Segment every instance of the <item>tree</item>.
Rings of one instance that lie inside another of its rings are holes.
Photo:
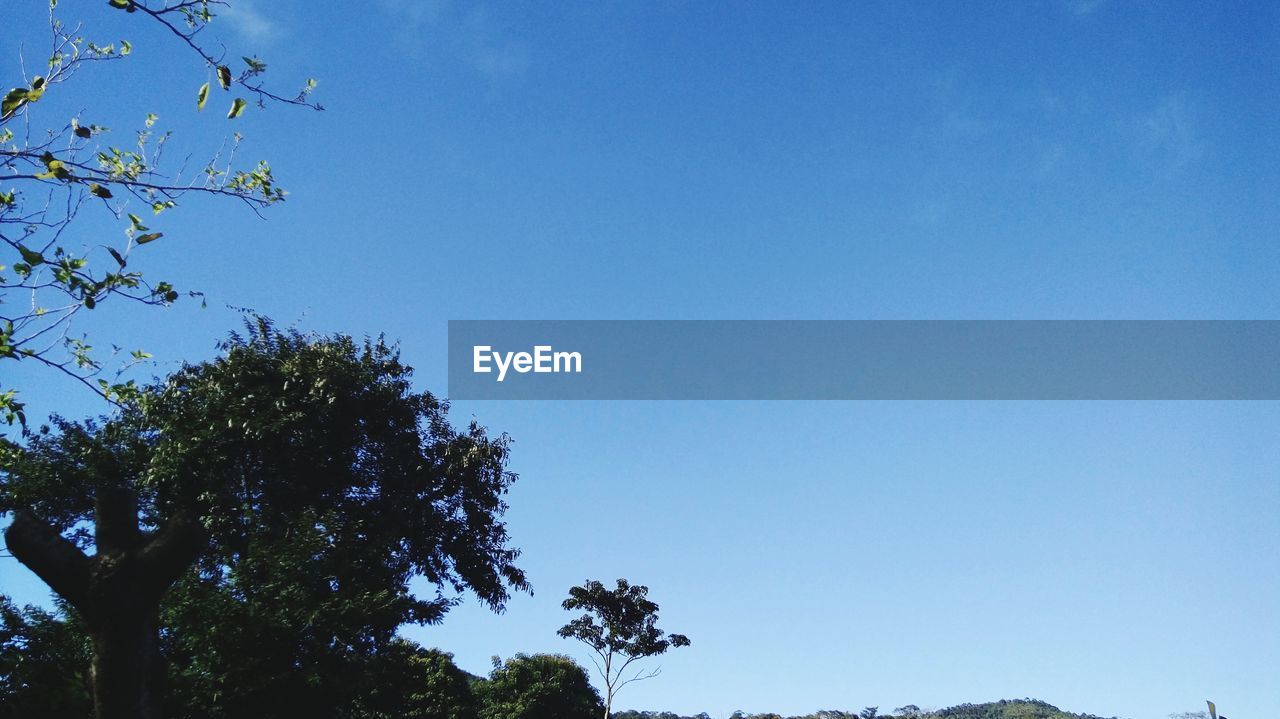
[[[436,649],[427,649],[407,640],[396,639],[380,654],[371,667],[372,686],[357,702],[356,716],[362,719],[478,719],[479,704],[471,687],[473,677],[456,666],[453,655]]]
[[[86,717],[91,711],[90,687],[87,669],[91,650],[88,639],[80,626],[39,608],[30,606],[19,608],[6,598],[0,598],[0,716],[4,719],[18,719],[22,717]]]
[[[68,27],[55,15],[57,0],[49,0],[50,45],[39,66],[4,94],[0,111],[0,360],[24,360],[70,376],[106,397],[117,401],[137,390],[133,383],[95,378],[104,368],[86,337],[70,333],[72,319],[112,298],[124,298],[147,305],[166,306],[179,298],[179,291],[169,281],[151,281],[136,269],[136,253],[142,246],[165,237],[165,232],[148,226],[190,194],[239,201],[257,212],[286,198],[266,161],[244,170],[233,162],[240,135],[188,174],[162,166],[162,157],[173,133],[160,131],[155,107],[134,107],[142,126],[113,142],[109,130],[94,119],[120,107],[103,108],[69,117],[42,112],[49,98],[92,76],[90,66],[113,65],[128,59],[134,45],[128,41],[97,43],[85,39],[79,26]],[[322,108],[309,98],[316,82],[309,79],[296,96],[277,95],[261,84],[267,65],[256,57],[243,57],[243,69],[233,70],[224,55],[207,50],[201,33],[210,25],[223,0],[110,0],[101,4],[101,12],[120,11],[143,20],[162,36],[172,39],[206,69],[203,86],[193,77],[191,111],[201,111],[218,93],[228,93],[227,118],[235,120],[251,101]],[[0,421],[27,423],[16,388],[0,386]],[[107,226],[123,227],[124,240],[97,245]],[[132,353],[135,360],[147,356],[139,350]],[[35,58],[21,58],[26,69]]]
[[[330,716],[351,719],[477,719],[478,706],[470,682],[480,679],[457,668],[450,654],[397,637],[369,657],[332,647],[326,655],[310,654],[281,662],[277,659],[293,647],[278,648],[275,643],[233,648],[232,660],[263,676],[263,692],[243,693],[244,674],[231,675],[209,660],[230,648],[223,643],[205,647],[200,661],[189,665],[182,656],[173,657],[178,678],[170,687],[166,701],[171,717],[265,719],[305,715],[311,718]],[[91,642],[81,623],[65,612],[51,613],[35,607],[20,608],[0,599],[0,718],[45,717],[86,717],[92,714],[91,688],[87,669],[91,659]],[[203,637],[196,626],[165,624],[165,633]],[[343,673],[308,671],[316,665],[328,666],[343,665]],[[324,611],[324,603],[308,597],[302,603],[311,611]],[[216,621],[218,617],[200,612],[202,619]],[[190,596],[177,600],[189,604]]]
[[[253,589],[249,598],[238,591],[185,578],[168,595],[161,610],[162,652],[168,662],[170,678],[166,699],[166,714],[174,719],[286,719],[301,715],[313,719],[379,719],[389,717],[428,719],[475,719],[476,707],[470,688],[471,676],[456,667],[447,653],[426,649],[404,638],[379,636],[370,642],[359,638],[386,615],[386,592],[345,593],[335,599],[329,591],[316,591],[306,568],[280,565],[281,579]]]
[[[174,583],[231,613],[268,607],[281,614],[312,597],[329,606],[292,641],[303,648],[337,644],[356,656],[376,654],[401,624],[439,622],[464,590],[499,612],[512,591],[529,589],[502,521],[503,495],[515,477],[505,469],[509,442],[474,423],[460,433],[447,423],[447,404],[410,390],[411,371],[382,340],[360,344],[348,337],[315,338],[277,330],[261,319],[244,337],[232,335],[218,360],[190,366],[146,390],[116,418],[102,423],[58,421],[10,451],[0,474],[0,511],[14,513],[5,537],[13,555],[44,580],[81,617],[93,641],[93,695],[98,719],[159,716],[163,682],[159,632],[161,601]],[[414,576],[423,576],[439,588],[435,598],[419,599],[407,587]],[[241,635],[237,639],[250,648],[276,637]],[[261,627],[281,626],[268,615]]]
[[[606,589],[601,582],[593,580],[569,589],[569,597],[561,605],[568,611],[585,610],[584,614],[568,623],[557,632],[561,637],[576,639],[588,645],[600,660],[593,659],[604,683],[604,718],[609,719],[614,697],[621,688],[633,682],[654,677],[661,671],[657,668],[647,672],[638,668],[634,675],[627,676],[628,668],[638,660],[663,654],[670,648],[688,646],[691,640],[680,634],[665,634],[656,626],[659,606],[647,598],[649,588],[639,585],[630,585],[628,580],[619,578],[614,590]]]
[[[599,715],[602,704],[599,694],[591,685],[585,670],[571,659],[561,655],[543,654],[527,655],[519,654],[503,663],[495,657],[493,670],[487,680],[476,682],[475,691],[481,705],[480,719],[591,719]]]

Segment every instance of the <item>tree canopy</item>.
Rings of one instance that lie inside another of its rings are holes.
[[[15,515],[5,537],[13,554],[41,577],[83,618],[95,642],[95,692],[117,671],[137,680],[138,668],[158,662],[159,604],[171,585],[188,598],[169,611],[169,625],[200,629],[164,637],[173,655],[222,666],[202,676],[242,676],[225,691],[251,696],[265,666],[241,658],[255,652],[211,653],[190,642],[255,643],[264,663],[273,658],[332,678],[345,668],[298,661],[332,656],[331,647],[341,647],[354,656],[371,656],[387,645],[400,624],[438,622],[466,591],[499,612],[512,592],[529,589],[501,518],[507,507],[501,498],[516,476],[506,470],[508,440],[490,437],[474,422],[460,432],[448,424],[446,403],[410,388],[411,371],[382,340],[359,342],[344,336],[322,338],[281,331],[262,320],[225,342],[221,359],[189,366],[145,391],[121,416],[102,422],[58,422],[35,433],[9,457],[0,476],[0,511]],[[419,575],[438,587],[435,596],[417,597],[408,586]]]
[[[477,719],[480,704],[472,691],[472,681],[479,679],[456,667],[451,654],[437,649],[426,649],[408,641],[397,640],[390,645],[391,650],[375,662],[372,675],[377,680],[371,690],[357,701],[359,714],[365,718],[384,717],[392,719]]]
[[[594,719],[599,716],[603,706],[599,694],[591,685],[585,670],[571,659],[563,655],[545,654],[526,655],[520,654],[504,662],[495,661],[495,666],[488,679],[477,683],[475,690],[481,706],[481,719]]]
[[[569,590],[569,597],[561,604],[566,611],[584,610],[583,614],[568,623],[557,632],[561,637],[576,639],[586,644],[599,659],[593,658],[605,686],[605,718],[609,718],[614,697],[621,688],[633,682],[654,677],[659,670],[645,671],[639,668],[631,675],[627,670],[637,661],[662,654],[671,648],[689,646],[689,638],[681,634],[666,634],[656,626],[659,606],[648,598],[648,588],[641,585],[632,585],[625,579],[619,578],[613,590],[607,589],[600,581],[590,580]]]

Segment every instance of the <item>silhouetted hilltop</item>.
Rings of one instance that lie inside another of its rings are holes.
[[[1043,701],[1034,699],[1017,699],[974,704],[966,703],[939,710],[926,710],[910,705],[882,714],[875,708],[867,708],[861,711],[822,710],[810,714],[788,717],[772,713],[755,713],[735,712],[729,719],[1104,719],[1096,715],[1070,713]],[[714,715],[704,713],[692,716],[679,715],[671,712],[641,711],[623,711],[612,714],[615,719],[715,719]]]
[[[933,719],[1103,719],[1094,714],[1078,714],[1065,711],[1043,701],[1031,699],[1005,700],[980,704],[963,704],[934,712],[928,715]]]

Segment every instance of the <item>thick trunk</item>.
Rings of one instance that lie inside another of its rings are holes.
[[[156,719],[160,718],[164,667],[159,651],[158,615],[160,601],[167,589],[196,561],[207,540],[199,524],[183,514],[175,517],[154,533],[139,532],[136,504],[131,491],[116,489],[100,491],[95,508],[97,554],[90,558],[54,528],[25,512],[18,512],[4,536],[13,556],[35,573],[79,612],[93,638],[94,656],[92,671],[96,719]]]
[[[92,676],[94,706],[96,719],[158,719],[163,696],[164,667],[159,654],[159,636],[155,614],[132,617],[92,632],[94,649]]]

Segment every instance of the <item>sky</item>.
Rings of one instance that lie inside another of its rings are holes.
[[[150,110],[174,136],[170,157],[203,157],[231,130],[243,132],[242,159],[269,158],[290,198],[260,219],[241,208],[193,200],[154,221],[166,238],[146,246],[146,273],[207,293],[209,309],[184,301],[165,311],[102,306],[79,327],[94,336],[154,353],[156,374],[211,356],[246,306],[303,329],[397,339],[422,388],[444,395],[446,323],[451,319],[1280,319],[1280,7],[1272,3],[1148,3],[1112,1],[772,3],[614,2],[537,3],[240,1],[211,28],[233,56],[257,53],[285,93],[315,76],[325,112],[255,107],[229,125],[217,91],[202,114],[193,105],[208,72],[162,34],[101,3],[63,0],[62,13],[84,20],[86,35],[133,42],[129,61],[76,78],[74,97],[45,96],[39,109],[60,123],[75,110],[126,135]],[[485,674],[492,656],[545,651],[588,656],[554,631],[571,617],[558,606],[571,584],[622,577],[650,587],[666,629],[688,634],[693,644],[661,658],[662,675],[627,687],[615,707],[711,713],[945,706],[1030,695],[1075,712],[1155,719],[1215,702],[1232,719],[1274,715],[1280,695],[1280,407],[1270,402],[522,402],[454,402],[452,414],[514,437],[509,527],[534,587],[498,616],[470,601],[436,627],[406,629],[408,637],[452,652],[463,669]],[[32,417],[105,411],[84,389],[22,366],[3,366],[5,383],[22,388]],[[44,6],[5,6],[0,71],[16,86],[19,55],[44,55]],[[0,585],[21,601],[47,601],[38,579],[4,558]]]

